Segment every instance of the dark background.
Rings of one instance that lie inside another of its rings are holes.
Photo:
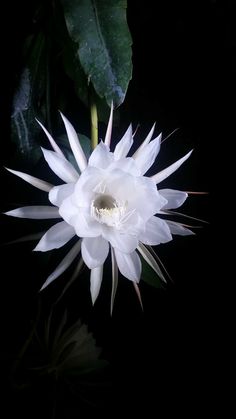
[[[185,190],[208,191],[209,195],[191,196],[183,209],[189,214],[211,222],[196,231],[196,237],[181,237],[157,249],[173,279],[167,290],[154,289],[144,283],[140,284],[144,308],[142,314],[130,281],[120,280],[112,320],[109,316],[109,271],[106,275],[99,299],[92,311],[89,296],[89,288],[86,273],[79,284],[74,284],[63,302],[70,305],[71,319],[79,316],[89,325],[111,366],[105,379],[111,384],[87,392],[99,392],[102,402],[97,411],[106,412],[108,407],[122,412],[129,408],[135,412],[144,407],[148,418],[153,410],[158,415],[163,407],[168,411],[174,408],[175,412],[191,414],[210,411],[212,400],[217,407],[217,381],[220,373],[219,352],[222,336],[223,281],[228,281],[222,274],[221,255],[226,226],[219,221],[218,210],[224,207],[223,174],[230,176],[231,125],[235,114],[235,52],[236,44],[233,13],[234,1],[171,1],[128,2],[128,21],[133,39],[133,76],[125,102],[120,109],[120,128],[115,129],[120,136],[131,120],[134,125],[140,124],[137,136],[139,140],[157,120],[157,132],[162,130],[165,136],[178,126],[178,131],[164,143],[159,157],[157,169],[165,167],[194,147],[194,153],[181,169],[166,181],[166,186]],[[29,331],[30,325],[35,316],[37,303],[37,291],[55,262],[49,260],[49,267],[42,264],[42,256],[31,254],[32,244],[1,247],[1,267],[2,287],[1,294],[3,342],[2,348],[6,375],[6,386],[11,402],[26,414],[30,412],[30,398],[39,410],[33,413],[50,417],[50,402],[41,387],[20,395],[9,385],[9,369]],[[1,163],[10,165],[12,148],[9,144],[11,99],[20,65],[20,50],[29,22],[29,10],[26,2],[16,3],[6,8],[1,19],[9,23],[2,30],[1,145]],[[20,199],[27,205],[31,196],[38,198],[29,187],[1,170],[2,207],[4,211]],[[3,242],[31,231],[27,221],[2,218],[0,222]],[[56,292],[62,288],[62,280],[51,288],[42,299],[43,309],[48,310]],[[95,407],[80,401],[82,408],[89,412],[96,411]],[[82,104],[77,115],[87,115]],[[33,230],[39,231],[37,223]]]

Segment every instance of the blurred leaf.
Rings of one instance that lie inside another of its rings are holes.
[[[64,8],[66,24],[71,38],[76,48],[76,54],[74,62],[80,83],[78,89],[82,89],[85,83],[81,74],[81,66],[86,74],[86,85],[91,81],[96,92],[101,98],[105,98],[108,104],[113,100],[115,106],[119,106],[124,100],[125,96],[132,73],[131,50],[131,44],[132,42],[126,19],[126,0],[61,0]]]
[[[35,121],[35,117],[38,116],[39,110],[43,111],[43,103],[46,87],[47,67],[45,62],[46,58],[46,47],[45,36],[41,32],[34,36],[30,36],[26,41],[23,47],[25,54],[24,60],[25,64],[19,79],[18,85],[14,94],[13,103],[11,129],[11,138],[17,145],[17,150],[27,159],[29,159],[35,163],[41,156],[40,148],[37,140],[40,130],[39,126]]]
[[[142,265],[142,270],[141,279],[148,284],[156,288],[162,288],[163,290],[164,286],[163,281],[161,281],[161,280],[155,272],[144,259],[141,255],[139,255],[141,259]]]
[[[51,315],[46,325],[46,333],[43,335],[48,337],[45,342],[48,361],[46,365],[40,368],[40,370],[46,372],[56,372],[58,376],[71,375],[78,375],[102,368],[105,366],[105,361],[100,360],[101,349],[96,346],[96,343],[91,333],[89,333],[86,325],[82,324],[80,320],[77,321],[69,327],[66,325],[67,321],[67,314],[65,312],[56,328],[52,326]]]

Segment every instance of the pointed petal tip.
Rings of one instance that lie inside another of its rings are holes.
[[[50,135],[47,130],[43,124],[39,119],[35,118],[36,121],[46,134],[47,135],[49,135],[50,137]]]
[[[112,317],[114,309],[114,303],[113,305],[110,309],[110,316]]]
[[[58,111],[60,115],[64,122],[65,119],[66,121],[67,119],[63,113],[59,110]]]
[[[38,243],[35,247],[35,248],[32,249],[33,252],[40,251],[42,251],[42,248],[41,250],[39,245]]]
[[[155,182],[157,184],[161,182],[171,175],[173,173],[189,158],[192,153],[194,149],[191,150],[181,158],[172,164],[151,177]]]
[[[46,281],[39,290],[38,292],[40,293],[42,291],[46,288],[48,284],[47,285],[47,281]]]
[[[110,114],[109,119],[105,136],[105,141],[104,139],[105,144],[109,146],[110,148],[111,138],[112,131],[113,117],[113,113],[114,109],[113,102],[112,100],[110,110]]]
[[[15,214],[16,209],[13,209],[15,210],[11,210],[6,212],[1,213],[4,215],[15,217],[17,217]]]

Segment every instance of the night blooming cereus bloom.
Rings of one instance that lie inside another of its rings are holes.
[[[5,213],[10,216],[35,219],[61,219],[44,234],[34,250],[39,251],[47,251],[61,247],[74,237],[78,235],[78,240],[54,271],[47,279],[41,289],[47,286],[64,272],[81,253],[78,263],[84,262],[91,269],[90,284],[92,302],[94,303],[99,293],[103,274],[103,265],[111,249],[112,269],[112,287],[111,306],[112,310],[118,278],[118,269],[124,277],[132,281],[139,296],[139,292],[137,284],[140,279],[142,266],[139,253],[159,276],[164,280],[163,275],[149,245],[157,245],[172,240],[172,234],[187,235],[194,233],[180,223],[163,219],[158,216],[168,214],[168,210],[181,206],[188,196],[186,192],[170,189],[162,189],[158,190],[156,185],[168,177],[184,163],[190,155],[191,151],[179,160],[155,175],[150,177],[144,176],[154,162],[160,150],[161,134],[151,141],[154,130],[154,126],[140,146],[131,157],[127,157],[133,142],[132,126],[130,125],[122,138],[115,147],[114,152],[110,151],[113,111],[112,107],[104,142],[98,144],[87,161],[75,130],[65,116],[61,115],[64,123],[71,149],[78,165],[79,171],[69,162],[44,126],[39,123],[46,134],[54,151],[42,149],[45,159],[52,170],[64,183],[59,186],[54,186],[46,182],[19,171],[8,170],[32,185],[48,193],[51,206],[29,206],[16,209]]]

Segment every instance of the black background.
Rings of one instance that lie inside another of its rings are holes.
[[[196,237],[179,238],[157,249],[174,281],[166,291],[153,289],[144,283],[140,285],[144,307],[144,314],[140,309],[131,285],[128,281],[120,280],[113,317],[109,317],[109,286],[105,283],[95,307],[91,310],[87,278],[80,284],[75,285],[66,298],[65,303],[71,304],[72,317],[80,316],[88,323],[111,366],[108,379],[111,384],[101,394],[103,413],[110,408],[124,412],[129,408],[135,412],[144,407],[146,417],[159,414],[162,408],[190,415],[211,409],[212,403],[219,405],[215,394],[219,372],[219,347],[221,343],[223,292],[220,299],[218,292],[228,286],[221,283],[228,280],[221,273],[220,255],[222,250],[221,230],[225,241],[224,225],[219,221],[217,211],[225,206],[223,175],[230,176],[231,125],[235,112],[235,38],[233,16],[234,1],[169,1],[128,2],[128,21],[133,39],[133,76],[125,102],[120,109],[120,134],[132,120],[134,126],[141,124],[136,137],[141,139],[153,122],[157,120],[157,132],[163,130],[165,136],[178,126],[178,131],[164,143],[158,160],[161,168],[179,158],[190,149],[194,148],[194,153],[178,172],[166,181],[167,186],[187,190],[208,191],[209,195],[190,197],[184,208],[185,212],[211,222],[196,231]],[[1,294],[3,342],[2,349],[6,372],[6,385],[11,402],[26,414],[30,412],[30,397],[45,418],[50,417],[50,402],[42,389],[19,397],[11,388],[8,377],[11,364],[21,344],[26,339],[30,323],[35,314],[37,302],[37,290],[48,272],[48,266],[41,267],[42,258],[31,253],[32,243],[13,247],[1,246],[1,273],[2,287]],[[20,60],[20,50],[27,27],[29,14],[26,2],[14,3],[14,15],[11,7],[6,7],[2,20],[8,22],[6,29],[2,27],[1,148],[1,164],[10,163],[12,149],[9,145],[9,128],[11,100]],[[15,203],[14,195],[22,198],[26,205],[31,194],[31,189],[1,170],[2,208],[7,211],[8,202]],[[3,242],[30,231],[26,221],[2,218],[1,227]],[[57,290],[56,284],[42,300],[47,309]],[[96,411],[96,407],[82,406],[89,411]]]

